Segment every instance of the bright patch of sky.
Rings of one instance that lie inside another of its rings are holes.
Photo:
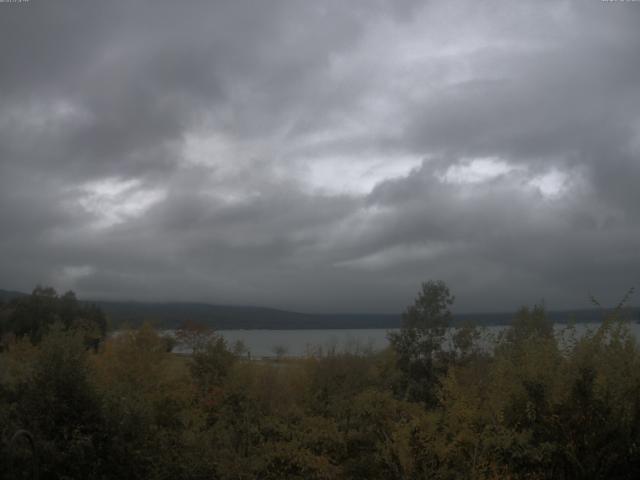
[[[479,158],[470,161],[452,165],[446,169],[443,173],[436,173],[437,178],[442,182],[458,184],[464,184],[479,183],[494,179],[497,177],[508,174],[517,168],[495,157]]]
[[[95,219],[93,227],[98,229],[111,227],[133,218],[139,217],[153,205],[165,198],[166,192],[159,188],[147,188],[138,180],[134,179],[124,180],[116,178],[110,178],[87,183],[80,188],[81,195],[77,202],[88,212],[94,215]]]
[[[213,132],[208,133],[192,133],[185,135],[183,150],[183,158],[185,165],[205,166],[209,166],[221,171],[220,173],[223,174],[232,172],[239,162],[245,158],[249,152],[246,146],[242,147],[224,135]]]
[[[96,270],[92,265],[68,265],[61,268],[55,276],[56,284],[66,289],[72,288],[78,280],[92,275]]]
[[[547,197],[553,197],[561,194],[567,187],[568,178],[566,174],[556,169],[553,169],[532,179],[529,184],[538,189],[540,193]]]
[[[397,156],[390,158],[369,158],[365,159],[343,158],[331,158],[315,159],[308,167],[304,180],[307,185],[321,193],[328,194],[347,194],[366,195],[378,184],[386,180],[407,176],[414,169],[421,165],[422,160],[414,156]]]

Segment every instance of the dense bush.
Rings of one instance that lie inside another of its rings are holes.
[[[192,340],[196,352],[190,357],[170,353],[166,340],[148,325],[112,336],[96,351],[86,346],[84,331],[65,323],[60,312],[36,335],[24,334],[10,338],[0,356],[0,462],[2,478],[24,478],[37,463],[43,478],[62,479],[144,478],[149,479],[477,479],[517,478],[526,479],[631,479],[640,476],[640,350],[621,316],[608,318],[594,331],[580,336],[568,326],[559,338],[540,306],[519,311],[512,326],[491,342],[473,328],[448,329],[452,297],[443,283],[427,283],[406,314],[402,330],[392,338],[392,348],[383,352],[329,352],[275,362],[249,360],[232,352],[220,336],[193,328],[181,335]],[[36,454],[25,445],[8,447],[11,435],[25,429],[35,438]]]

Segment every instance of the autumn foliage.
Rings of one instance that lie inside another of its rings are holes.
[[[640,351],[620,308],[587,334],[568,326],[559,331],[548,322],[543,307],[524,308],[516,314],[513,325],[494,338],[470,326],[454,329],[450,327],[452,296],[442,282],[427,282],[405,314],[403,328],[391,337],[391,347],[383,352],[337,351],[278,361],[256,361],[232,352],[220,335],[191,326],[182,334],[196,345],[192,356],[170,353],[166,339],[149,325],[105,338],[97,350],[87,347],[85,330],[54,320],[35,336],[26,331],[7,340],[0,355],[0,473],[3,478],[28,478],[36,462],[41,478],[90,479],[125,478],[162,479],[565,479],[631,479],[640,476]],[[35,452],[25,443],[10,441],[14,431],[28,431],[35,441]]]

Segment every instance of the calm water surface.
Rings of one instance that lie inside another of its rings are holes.
[[[231,348],[238,341],[242,341],[249,351],[252,357],[272,357],[276,355],[276,349],[283,351],[286,356],[303,356],[320,352],[334,351],[378,351],[388,346],[388,332],[397,330],[381,329],[319,329],[315,330],[222,330],[217,332],[224,337]],[[501,326],[491,326],[484,329],[482,343],[489,345],[505,327]],[[599,324],[579,324],[575,326],[576,335],[580,336],[589,330],[595,330]],[[640,324],[635,323],[628,325],[636,338],[640,340]],[[562,338],[566,325],[555,325],[557,335]],[[178,346],[175,351],[187,353]]]

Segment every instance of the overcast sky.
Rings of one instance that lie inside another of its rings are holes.
[[[412,301],[422,280],[443,279],[455,294],[457,311],[504,311],[544,299],[549,308],[588,307],[589,292],[612,304],[640,279],[640,2],[585,1],[267,1],[32,1],[0,7],[0,288],[30,291],[38,282],[76,291],[82,298],[197,301],[268,306],[312,312],[398,312]]]

